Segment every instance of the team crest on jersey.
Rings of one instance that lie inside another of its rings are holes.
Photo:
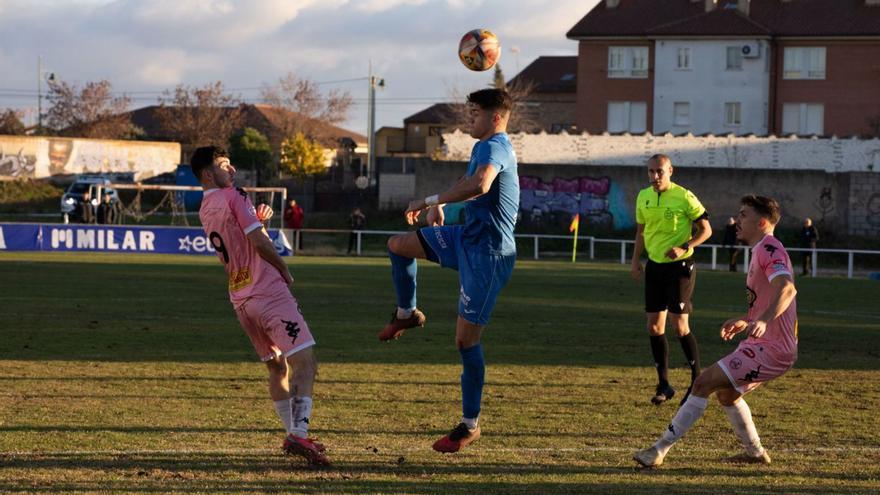
[[[664,214],[664,218],[667,220],[672,220],[674,217],[674,212],[670,209],[667,208]]]
[[[242,197],[247,198],[248,196],[247,192],[242,188],[240,187],[235,187],[236,190]]]
[[[757,298],[755,291],[748,287],[746,287],[747,291],[746,295],[749,308],[752,308]]]
[[[248,286],[252,283],[252,279],[249,267],[245,267],[240,270],[230,273],[229,278],[229,291],[233,292],[239,290]]]
[[[769,244],[765,244],[764,247],[764,249],[772,255],[779,249],[775,246]]]

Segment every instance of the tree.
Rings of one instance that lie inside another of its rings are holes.
[[[26,130],[26,129],[21,119],[21,113],[12,109],[6,109],[4,112],[0,113],[0,134],[11,135],[24,135]]]
[[[86,83],[81,89],[77,86],[57,79],[49,79],[49,93],[47,97],[50,103],[47,124],[60,136],[111,139],[127,139],[132,136],[133,128],[127,111],[132,101],[126,95],[113,97],[111,82],[104,80]]]
[[[298,132],[282,142],[280,152],[281,158],[280,163],[282,168],[301,180],[326,172],[324,153],[323,147],[317,142],[309,139],[301,132]]]
[[[268,179],[272,174],[271,166],[273,161],[272,158],[272,149],[268,139],[256,129],[248,127],[234,134],[230,140],[229,152],[231,161],[236,168],[242,168],[252,170],[256,172],[259,178]]]
[[[267,105],[288,110],[285,114],[279,117],[278,126],[283,137],[292,136],[300,132],[312,139],[323,140],[329,137],[328,125],[337,125],[346,121],[353,102],[351,96],[347,91],[332,90],[323,96],[316,82],[306,79],[300,79],[293,73],[289,73],[280,78],[275,86],[264,86],[261,91],[261,98]]]
[[[209,145],[226,145],[233,133],[241,127],[243,120],[243,114],[238,97],[226,94],[222,82],[218,81],[201,87],[194,87],[179,85],[172,91],[165,91],[159,99],[159,106],[156,112],[156,116],[161,133],[167,138],[181,143],[183,157],[188,158],[197,147]]]

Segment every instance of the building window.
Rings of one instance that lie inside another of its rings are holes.
[[[740,46],[728,46],[726,52],[726,70],[731,71],[738,70],[742,70],[742,66],[743,58],[741,48]]]
[[[737,126],[741,125],[741,102],[725,102],[725,126]]]
[[[648,47],[609,47],[608,64],[608,78],[646,78],[648,74],[648,59],[649,51]]]
[[[691,70],[691,49],[688,47],[682,47],[677,49],[677,63],[676,70]]]
[[[642,133],[646,132],[647,112],[647,106],[646,102],[608,102],[607,131],[613,133],[629,132],[630,133]]]
[[[441,136],[442,132],[444,128],[443,127],[435,126],[430,126],[428,130],[428,135],[431,136]]]
[[[783,105],[783,125],[782,130],[783,134],[812,135],[824,135],[824,105],[812,103],[787,103]]]
[[[690,106],[689,102],[675,102],[673,106],[673,111],[674,117],[673,124],[676,126],[690,126]]]
[[[826,51],[825,47],[788,47],[784,49],[784,79],[825,79],[826,69]]]

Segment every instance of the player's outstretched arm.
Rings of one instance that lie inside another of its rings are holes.
[[[264,229],[257,229],[247,234],[247,238],[250,243],[256,250],[260,257],[267,261],[277,269],[288,285],[292,284],[293,279],[285,262],[276,251],[272,242],[266,233]]]
[[[412,225],[417,221],[421,211],[429,207],[447,203],[465,201],[474,199],[488,192],[497,176],[498,172],[494,166],[487,164],[479,167],[472,176],[460,179],[455,185],[445,192],[422,199],[417,199],[410,202],[405,214],[408,224]]]

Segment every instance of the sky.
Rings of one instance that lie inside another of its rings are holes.
[[[198,86],[218,80],[245,101],[259,103],[259,87],[270,85],[289,72],[319,83],[322,90],[349,90],[355,103],[344,127],[366,135],[369,68],[385,80],[385,88],[377,92],[377,126],[401,126],[404,118],[433,104],[490,84],[492,72],[473,72],[464,68],[457,58],[457,45],[464,32],[479,27],[492,30],[500,39],[503,52],[499,63],[508,80],[540,55],[577,55],[577,43],[564,37],[566,32],[596,4],[598,0],[97,0],[0,0],[0,109],[14,108],[27,112],[28,120],[33,120],[37,103],[38,57],[42,57],[43,78],[50,74],[74,84],[108,79],[116,92],[132,97],[132,108],[155,104],[162,91],[180,84]]]

